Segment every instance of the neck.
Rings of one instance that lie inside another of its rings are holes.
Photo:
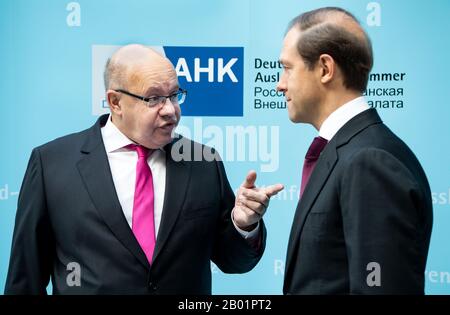
[[[325,94],[322,104],[319,105],[320,111],[318,114],[317,118],[312,124],[318,131],[325,120],[336,110],[340,107],[358,97],[362,95],[360,92],[355,91],[345,90],[344,92],[340,91],[337,93],[330,92]]]
[[[134,142],[138,144],[138,145],[142,145],[142,144],[135,140],[127,134],[126,130],[125,129],[121,123],[120,118],[113,114],[111,114],[110,117],[111,121],[119,131],[129,139]]]

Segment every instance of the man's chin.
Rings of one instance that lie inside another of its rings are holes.
[[[289,119],[294,123],[301,123],[302,121],[298,115],[296,115],[289,113]]]
[[[145,142],[147,143],[140,143],[150,149],[158,149],[162,148],[168,144],[172,142],[174,133],[163,133],[165,134],[159,133],[153,133],[153,135]]]

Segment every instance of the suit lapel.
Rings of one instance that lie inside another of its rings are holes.
[[[382,122],[375,109],[369,109],[355,116],[340,129],[327,145],[319,158],[303,194],[297,206],[290,235],[286,261],[285,282],[284,286],[285,292],[288,286],[286,282],[292,278],[293,266],[293,259],[297,254],[299,247],[298,243],[307,217],[314,203],[335,166],[338,161],[338,157],[337,150],[348,143],[352,138],[363,130],[372,125]]]
[[[174,161],[171,151],[174,143],[181,141],[177,144],[183,144],[180,146],[176,146],[180,148],[180,154],[186,146],[192,146],[191,142],[185,138],[181,138],[180,140],[175,140],[170,144],[165,147],[166,155],[166,180],[164,201],[160,226],[157,238],[153,259],[154,263],[168,239],[182,208],[185,200],[191,172],[191,164],[182,160],[180,161]]]
[[[90,130],[86,141],[81,150],[82,156],[77,165],[78,170],[92,201],[102,218],[117,238],[146,268],[150,268],[148,261],[127,222],[117,196],[101,134],[100,128],[106,121],[109,116],[108,115],[99,118],[97,122]]]
[[[299,240],[306,218],[319,194],[326,182],[337,161],[336,148],[332,140],[327,145],[319,158],[301,198],[297,205],[289,240],[287,260],[286,261],[287,271],[295,251],[293,250],[298,248],[297,244]]]

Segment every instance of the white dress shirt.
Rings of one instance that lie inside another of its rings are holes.
[[[130,144],[136,144],[122,133],[112,122],[110,115],[105,126],[101,128],[101,132],[110,167],[114,184],[119,201],[129,226],[132,228],[132,219],[134,198],[136,171],[138,156],[136,151],[125,147]],[[147,161],[153,175],[154,193],[154,209],[155,235],[157,236],[161,220],[165,192],[166,176],[166,153],[161,149],[155,151],[148,157]],[[259,225],[252,232],[247,232],[240,229],[234,224],[238,232],[246,239],[250,241],[258,237]]]
[[[138,156],[136,151],[124,147],[130,144],[136,144],[128,138],[114,125],[109,117],[105,126],[101,128],[101,132],[111,171],[114,184],[118,198],[128,224],[132,229],[132,218],[134,198],[136,171]],[[165,191],[166,173],[166,167],[165,152],[161,149],[154,151],[147,159],[147,161],[152,173],[154,188],[154,209],[155,235],[158,234],[161,218]]]
[[[329,141],[334,137],[334,136],[347,122],[360,113],[370,108],[363,96],[356,98],[349,102],[343,105],[330,114],[325,120],[322,124],[319,131],[319,135]]]

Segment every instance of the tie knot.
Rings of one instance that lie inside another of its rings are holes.
[[[149,149],[140,145],[131,144],[127,146],[127,147],[133,150],[137,151],[138,157],[141,158],[146,158],[148,157]]]
[[[319,156],[322,151],[328,142],[327,140],[319,136],[320,137],[315,137],[310,146],[306,154],[305,159],[314,160],[318,159]]]

